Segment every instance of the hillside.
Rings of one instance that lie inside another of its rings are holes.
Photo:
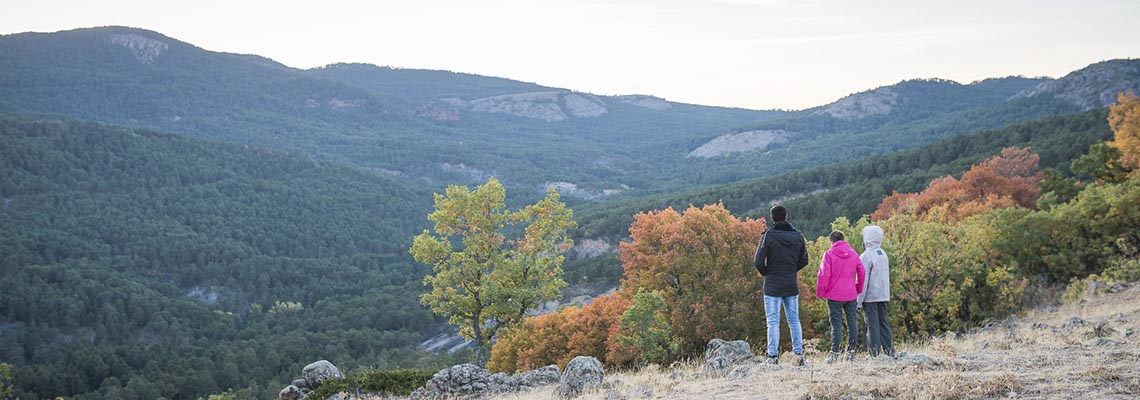
[[[665,190],[683,183],[659,178],[666,163],[638,151],[645,141],[684,140],[764,120],[781,113],[678,104],[646,96],[604,97],[502,79],[441,71],[406,70],[343,64],[307,71],[290,68],[262,57],[211,52],[152,31],[109,26],[45,34],[31,33],[0,36],[0,113],[40,113],[176,132],[196,137],[294,151],[367,169],[384,171],[435,189],[447,183],[478,183],[493,175],[530,196],[539,196],[550,184],[569,183],[582,188],[581,198],[609,189],[611,193],[659,184]],[[690,150],[677,150],[681,157]]]
[[[705,376],[702,359],[673,369],[649,368],[639,371],[613,373],[606,376],[601,390],[579,397],[584,400],[621,398],[690,399],[695,397],[725,399],[803,398],[824,399],[902,398],[907,399],[990,399],[1020,397],[1048,399],[1079,398],[1132,399],[1140,390],[1140,371],[1135,368],[1140,356],[1140,286],[1133,285],[1119,292],[1091,295],[1075,303],[1047,307],[1005,320],[964,335],[951,334],[921,342],[905,344],[899,348],[913,356],[898,360],[858,359],[853,362],[824,363],[822,354],[809,354],[807,368],[777,367],[746,363],[731,370],[726,377]],[[553,386],[522,394],[499,397],[505,400],[551,399]]]
[[[365,169],[385,172],[436,190],[449,183],[475,184],[495,175],[525,200],[538,198],[548,187],[563,190],[567,200],[578,204],[613,197],[668,193],[700,186],[724,184],[907,149],[983,129],[991,129],[1036,118],[1080,111],[1112,90],[1134,88],[1140,81],[1135,60],[1110,60],[1058,79],[1008,77],[963,84],[939,79],[909,80],[846,97],[828,105],[795,112],[750,110],[682,104],[647,95],[603,96],[506,79],[445,71],[405,69],[359,64],[336,64],[309,70],[294,69],[260,56],[211,52],[149,30],[119,27],[104,27],[49,33],[25,33],[0,37],[0,113],[49,114],[180,133],[200,138],[292,151]]]
[[[288,382],[289,374],[314,357],[335,357],[343,364],[435,366],[412,348],[435,332],[440,321],[419,305],[420,279],[429,270],[406,257],[410,231],[426,228],[431,193],[384,174],[363,172],[317,162],[302,155],[253,147],[204,142],[177,135],[66,120],[0,119],[0,287],[0,359],[14,365],[14,382],[21,398],[190,398],[258,382],[264,384]]]
[[[1117,92],[1137,91],[1140,86],[1140,59],[1122,59],[1096,63],[1058,79],[1012,77],[988,79],[967,84],[940,79],[915,79],[850,95],[829,104],[792,113],[753,125],[737,128],[737,132],[780,132],[781,143],[762,147],[754,152],[764,152],[757,157],[761,168],[752,167],[752,177],[773,175],[823,164],[833,164],[939,142],[964,133],[992,129],[1049,116],[1073,113],[1106,107],[1114,102]],[[716,176],[727,174],[714,166],[703,171]]]
[[[836,217],[845,216],[853,220],[872,212],[883,198],[895,191],[906,192],[919,190],[935,177],[959,174],[973,164],[1009,146],[1028,146],[1041,155],[1042,166],[1067,170],[1068,161],[1086,152],[1089,145],[1112,137],[1103,109],[1079,114],[1051,117],[994,130],[980,131],[918,148],[829,166],[811,168],[785,174],[665,195],[607,201],[582,206],[577,211],[581,235],[586,238],[617,238],[624,237],[635,213],[668,207],[682,209],[691,204],[698,205],[723,202],[734,214],[766,218],[768,208],[778,200],[793,210],[793,223],[810,235],[823,235]]]

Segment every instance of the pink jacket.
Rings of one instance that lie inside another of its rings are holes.
[[[844,241],[837,241],[825,254],[818,275],[816,297],[837,301],[855,301],[863,289],[865,277],[865,269],[857,253]]]

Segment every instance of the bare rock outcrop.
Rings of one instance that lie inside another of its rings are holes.
[[[1117,94],[1123,92],[1129,92],[1140,93],[1140,59],[1126,59],[1100,62],[1070,73],[1062,78],[1043,82],[1030,89],[1014,95],[1012,99],[1042,96],[1050,96],[1075,105],[1085,110],[1106,107],[1115,103]]]
[[[485,369],[473,364],[461,364],[437,372],[425,385],[412,393],[411,398],[417,400],[427,400],[465,398],[480,398],[490,395],[513,392],[559,383],[562,378],[558,365],[550,365],[534,370],[524,372],[511,376],[504,373],[492,374]]]
[[[789,135],[785,130],[755,130],[721,135],[693,150],[685,157],[690,158],[710,158],[732,153],[738,153],[752,151],[763,150],[776,143],[786,142]]]
[[[724,375],[733,369],[737,364],[750,360],[753,356],[751,353],[750,345],[746,342],[740,340],[732,341],[725,341],[718,338],[714,338],[707,344],[705,354],[706,362],[704,367],[706,372],[713,375]]]
[[[596,389],[602,383],[605,373],[601,363],[596,357],[582,356],[577,356],[568,363],[566,370],[561,378],[561,382],[555,392],[559,396],[565,398],[571,398],[579,396],[584,392]]]
[[[825,114],[838,119],[850,121],[865,118],[870,116],[888,114],[893,110],[898,101],[899,94],[889,88],[883,87],[872,90],[847,96],[833,103],[817,108],[812,114]]]
[[[112,34],[108,36],[109,43],[122,46],[130,50],[135,57],[140,63],[147,64],[151,64],[155,62],[161,54],[169,49],[169,45],[162,41],[135,34]]]
[[[321,360],[305,366],[302,370],[301,376],[279,392],[278,400],[301,400],[306,398],[308,394],[319,387],[327,380],[332,379],[342,378],[343,376],[340,370],[334,365],[326,360]]]

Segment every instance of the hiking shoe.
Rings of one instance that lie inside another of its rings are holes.
[[[827,358],[826,357],[825,363],[830,364],[831,364],[837,361],[839,357],[839,353],[834,352],[830,352]]]
[[[774,365],[778,365],[779,363],[779,359],[777,355],[769,355],[767,361],[768,364]]]
[[[801,354],[797,354],[796,357],[795,361],[795,365],[801,367],[806,365],[804,356]]]
[[[849,361],[854,361],[855,359],[855,352],[853,351],[849,351],[848,353],[847,351],[846,360]]]

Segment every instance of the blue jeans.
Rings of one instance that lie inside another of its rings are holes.
[[[803,354],[802,329],[798,315],[798,295],[785,297],[775,297],[764,295],[764,302],[767,324],[767,337],[768,343],[767,356],[777,356],[779,343],[780,334],[779,323],[781,305],[786,313],[786,319],[788,323],[792,340],[793,352],[796,354]]]

